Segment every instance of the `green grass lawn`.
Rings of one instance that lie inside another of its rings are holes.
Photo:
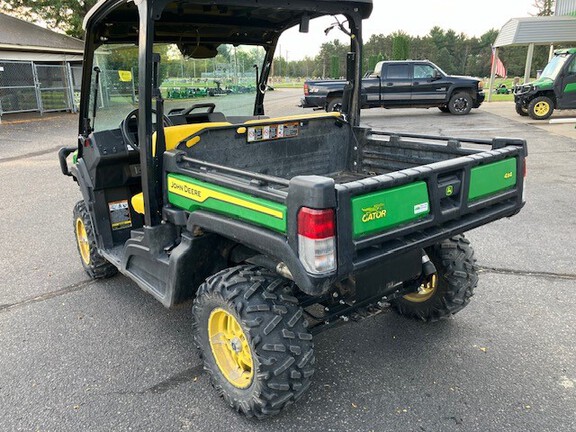
[[[492,102],[515,101],[514,100],[514,95],[512,94],[505,95],[503,94],[492,94],[491,101]]]

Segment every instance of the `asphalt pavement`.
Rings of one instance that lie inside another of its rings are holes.
[[[211,387],[192,342],[190,303],[169,311],[123,276],[92,282],[82,270],[72,230],[72,208],[80,196],[77,186],[60,172],[55,149],[75,143],[77,116],[69,114],[39,116],[5,116],[0,127],[0,296],[0,431],[446,431],[576,431],[576,288],[572,249],[576,239],[576,139],[572,125],[535,124],[507,109],[505,103],[491,103],[461,118],[430,109],[370,110],[363,112],[363,124],[385,130],[480,138],[503,136],[526,138],[529,144],[527,204],[519,215],[468,232],[481,268],[480,283],[470,305],[452,319],[432,324],[403,319],[392,312],[321,333],[315,338],[317,363],[313,383],[304,397],[277,417],[261,422],[246,419],[229,410]],[[273,107],[287,106],[295,112],[300,91],[277,90],[269,94]]]

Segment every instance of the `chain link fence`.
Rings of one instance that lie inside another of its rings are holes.
[[[70,94],[70,86],[68,74],[68,68],[64,65],[35,65],[42,108],[42,112],[60,111],[67,110],[73,110],[72,102]]]
[[[73,66],[69,63],[56,65],[38,64],[28,61],[12,61],[0,60],[0,117],[4,114],[37,111],[41,113],[56,111],[69,111],[76,112],[78,107],[82,68],[78,66]]]
[[[0,115],[7,113],[37,111],[41,111],[40,99],[37,86],[36,71],[32,62],[0,61]]]

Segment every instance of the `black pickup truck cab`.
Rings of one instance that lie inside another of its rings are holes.
[[[443,112],[459,115],[468,114],[472,108],[478,108],[485,99],[482,80],[470,77],[452,76],[446,74],[437,66],[429,61],[416,61],[383,61],[378,63],[373,72],[367,74],[362,81],[362,108],[382,107],[387,108],[424,108],[437,107]],[[304,85],[304,97],[301,101],[302,108],[322,108],[328,111],[340,111],[346,80],[323,80],[315,81],[307,80]]]

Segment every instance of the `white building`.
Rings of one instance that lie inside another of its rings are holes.
[[[62,110],[75,111],[74,90],[79,88],[81,65],[84,45],[83,41],[51,31],[16,18],[0,13],[0,116],[9,113],[32,111],[44,112]]]

